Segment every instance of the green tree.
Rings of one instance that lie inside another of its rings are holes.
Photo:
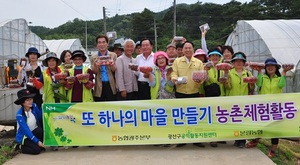
[[[153,41],[155,40],[153,25],[154,27],[154,13],[147,9],[144,9],[144,10],[142,13],[133,15],[132,26],[132,31],[133,37],[131,37],[135,40],[140,40],[144,38],[147,38]]]
[[[198,2],[190,5],[184,4],[177,4],[176,32],[178,36],[184,36],[186,39],[194,42],[196,48],[201,47],[200,38],[202,37],[198,26],[207,22],[211,28],[207,34],[206,39],[209,49],[219,44],[224,44],[226,39],[233,30],[238,20],[247,20],[258,19],[262,20],[267,19],[299,19],[300,15],[300,0],[253,0],[248,3],[243,3],[233,0],[223,5],[218,4]],[[173,18],[174,10],[172,5],[169,8],[161,12],[155,13],[145,8],[143,12],[124,15],[117,15],[106,19],[107,27],[107,31],[116,31],[118,37],[130,38],[136,41],[147,37],[153,41],[155,40],[154,31],[154,18],[157,25],[157,40],[158,50],[165,50],[167,45],[173,37]],[[96,46],[95,41],[96,36],[104,33],[103,20],[87,21],[76,18],[58,27],[52,29],[40,26],[31,26],[31,30],[43,39],[64,39],[79,38],[83,45],[85,45],[85,28],[87,22],[87,30],[88,34],[87,38],[88,48],[93,48]]]

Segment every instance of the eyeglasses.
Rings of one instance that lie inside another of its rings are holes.
[[[162,58],[157,58],[157,60],[165,60],[167,58],[164,57],[160,57]]]

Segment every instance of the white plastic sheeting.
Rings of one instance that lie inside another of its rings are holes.
[[[263,62],[269,57],[274,57],[279,64],[285,64],[290,63],[295,65],[295,69],[289,75],[287,78],[287,84],[284,90],[286,92],[300,92],[300,68],[299,64],[300,56],[300,20],[241,20],[237,22],[236,29],[231,33],[226,42],[225,45],[231,45],[236,53],[239,51],[244,52],[247,56],[247,61],[258,62]]]
[[[35,33],[31,32],[27,22],[25,19],[18,19],[0,20],[0,66],[5,64],[8,59],[21,59],[19,58],[24,57],[29,47],[36,47],[42,55],[46,53],[46,48],[53,52],[57,53],[58,58],[63,50],[70,50],[72,51],[77,50],[81,50],[85,51],[79,39],[54,40],[43,40],[38,36]],[[42,60],[46,57],[42,56],[38,60]],[[85,63],[90,63],[89,57]]]
[[[237,22],[236,27],[227,40],[225,45],[231,45],[235,51],[235,52],[240,51],[244,52],[247,56],[248,61],[260,62],[264,62],[266,58],[273,56],[280,64],[288,63],[292,63],[296,66],[300,58],[299,51],[300,53],[300,20],[253,20],[249,21],[241,20]]]
[[[51,52],[55,52],[60,59],[60,57],[61,53],[65,50],[70,50],[72,52],[76,50],[81,50],[85,52],[86,52],[85,49],[83,47],[80,40],[78,39],[63,39],[59,40],[43,40],[44,42],[47,46]],[[90,63],[90,59],[88,58],[85,63]],[[88,56],[87,53],[86,54],[87,58]]]
[[[36,34],[31,32],[27,22],[25,19],[12,19],[8,20],[0,20],[0,64],[2,64],[3,66],[4,60],[13,59],[20,59],[21,57],[25,57],[25,55],[29,47],[36,47],[39,51],[41,54],[46,51],[47,48],[43,41]]]

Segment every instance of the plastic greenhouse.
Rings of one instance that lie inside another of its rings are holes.
[[[0,113],[0,124],[9,125],[14,125],[15,121],[15,117],[16,111],[20,107],[13,103],[17,97],[16,93],[21,88],[4,88],[10,79],[17,76],[18,72],[17,68],[18,62],[21,57],[25,57],[25,55],[29,47],[36,47],[42,55],[46,51],[47,47],[40,37],[39,37],[34,33],[31,32],[27,22],[25,19],[12,19],[10,20],[0,20],[0,84],[2,88],[0,90],[1,97],[0,98],[0,106],[1,104]],[[9,69],[7,72],[7,67]]]
[[[296,69],[294,81],[293,83],[295,84],[294,87],[294,91],[296,92],[300,92],[300,61],[299,61],[296,67]]]
[[[1,21],[0,19],[0,56],[2,66],[6,62],[3,60],[14,59],[18,59],[24,56],[27,51],[29,47],[36,47],[39,51],[41,54],[46,51],[47,47],[41,38],[34,33],[31,32],[27,22],[25,19],[12,19],[14,20],[9,20]]]
[[[8,83],[10,79],[17,76],[18,72],[17,70],[18,62],[21,57],[25,57],[25,55],[29,47],[36,47],[42,55],[47,48],[47,47],[40,37],[35,34],[31,32],[27,22],[25,19],[12,19],[8,20],[0,21],[0,85],[4,85]]]
[[[269,57],[273,57],[281,64],[287,64],[287,63],[295,65],[295,69],[291,71],[288,75],[287,80],[287,84],[285,92],[300,92],[299,82],[300,84],[300,68],[299,64],[300,56],[299,54],[300,50],[300,20],[239,20],[233,32],[231,33],[226,42],[225,45],[231,45],[236,53],[239,51],[244,52],[247,56],[247,61],[259,62],[263,62]]]
[[[24,19],[11,19],[9,20],[0,20],[0,88],[0,124],[5,125],[15,125],[15,114],[19,107],[20,106],[13,104],[17,97],[17,92],[21,88],[6,88],[10,81],[16,79],[18,72],[17,68],[19,64],[20,58],[24,58],[29,47],[36,47],[39,51],[42,56],[38,59],[41,60],[45,59],[46,50],[56,52],[59,57],[62,51],[68,49],[72,51],[80,49],[85,51],[82,47],[80,40],[77,39],[63,40],[43,41],[41,38],[31,31],[27,21]],[[90,64],[89,58],[88,57],[86,63]]]
[[[62,39],[60,40],[43,40],[44,42],[47,46],[50,52],[55,52],[59,58],[61,54],[64,50],[70,50],[72,52],[76,50],[81,50],[85,52],[86,52],[82,45],[80,40],[78,39]],[[88,64],[90,63],[90,59],[88,57],[85,63]],[[87,53],[86,56],[88,56]]]

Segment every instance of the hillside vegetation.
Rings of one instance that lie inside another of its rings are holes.
[[[261,20],[270,19],[299,19],[300,15],[300,0],[253,0],[248,3],[241,3],[234,0],[223,5],[211,3],[203,3],[200,1],[194,4],[189,5],[185,4],[178,4],[176,7],[177,12],[176,13],[177,17],[176,21],[177,29],[177,36],[183,36],[189,40],[194,42],[196,47],[200,47],[200,34],[199,25],[206,23],[208,23],[211,28],[207,35],[208,48],[219,44],[224,44],[228,36],[233,30],[238,20],[253,20],[257,19]],[[158,49],[165,50],[165,46],[170,42],[173,37],[173,6],[163,11],[155,13],[146,8],[140,13],[134,13],[126,15],[117,15],[106,20],[107,26],[107,31],[116,31],[119,39],[120,37],[130,38],[136,41],[144,38],[148,38],[154,41],[155,37],[154,28],[154,19],[157,26],[157,41]],[[79,38],[83,44],[85,42],[85,27],[87,22],[87,27],[88,35],[87,40],[88,48],[95,48],[95,37],[100,34],[103,34],[103,20],[87,21],[76,18],[72,21],[67,22],[59,27],[52,29],[46,27],[36,26],[31,27],[32,31],[38,35],[43,39],[62,39]]]

